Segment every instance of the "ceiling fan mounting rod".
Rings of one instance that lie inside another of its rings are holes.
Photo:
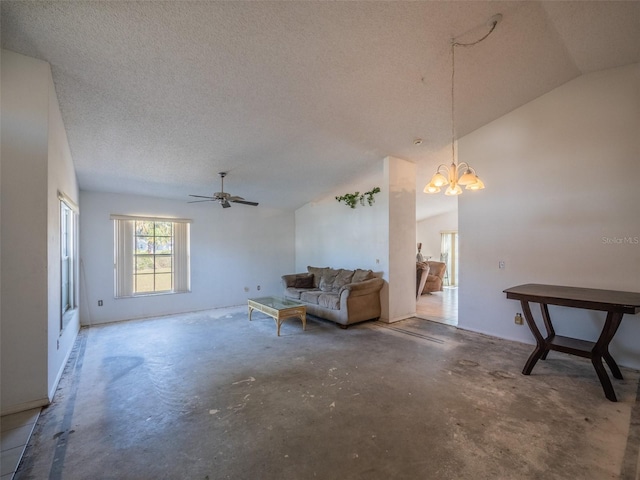
[[[224,179],[227,174],[227,172],[219,172],[219,176],[221,177],[221,192],[224,193]]]

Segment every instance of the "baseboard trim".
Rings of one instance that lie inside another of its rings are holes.
[[[383,322],[384,323],[390,323],[388,324],[394,323],[411,318],[416,316],[416,315],[415,311],[414,313],[407,314],[397,317],[395,317],[391,319],[388,318],[380,317],[379,321]]]

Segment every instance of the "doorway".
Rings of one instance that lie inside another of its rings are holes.
[[[458,245],[457,211],[446,214],[435,216],[417,223],[417,243],[421,243],[424,260],[428,262],[438,262],[445,265],[444,271],[442,275],[441,289],[423,293],[417,297],[416,306],[416,317],[454,326],[458,326],[458,269],[460,261]],[[437,265],[431,265],[431,271],[438,271]]]

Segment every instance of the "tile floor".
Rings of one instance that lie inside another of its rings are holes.
[[[426,319],[453,326],[457,326],[458,322],[458,287],[444,287],[444,291],[421,295],[416,304],[416,317]]]
[[[11,480],[19,464],[40,413],[41,408],[34,409],[14,414],[2,416],[0,420],[1,430],[1,436],[0,441],[1,447],[0,480]]]

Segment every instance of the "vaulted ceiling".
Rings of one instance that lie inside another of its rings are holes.
[[[504,16],[494,33],[481,44],[456,51],[456,133],[460,137],[578,76],[593,71],[640,62],[640,2],[591,1],[517,2],[474,1],[470,2],[107,2],[1,2],[3,48],[50,62],[81,189],[150,195],[187,201],[189,193],[208,194],[219,189],[218,171],[229,171],[225,186],[234,194],[277,208],[295,208],[328,194],[391,154],[418,164],[418,219],[453,207],[455,199],[422,195],[422,186],[439,163],[450,163],[451,81],[450,38],[471,42],[487,32],[486,20],[498,12]],[[422,145],[413,145],[416,138],[424,139]]]

